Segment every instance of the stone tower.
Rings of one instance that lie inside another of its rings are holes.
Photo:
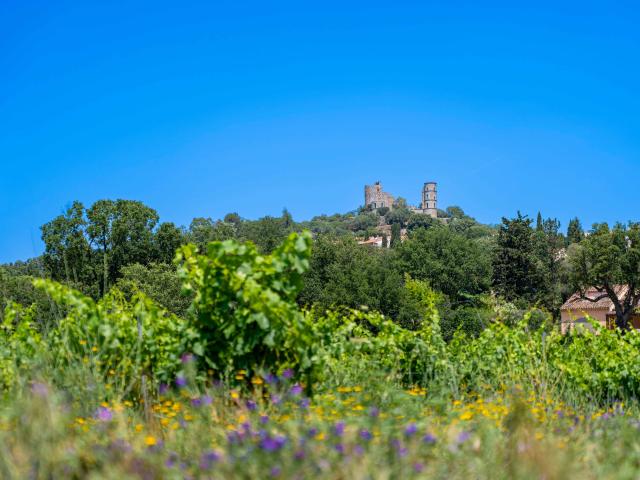
[[[365,185],[365,206],[371,208],[375,209],[385,207],[392,208],[393,206],[394,200],[393,196],[388,193],[383,191],[381,183],[379,181],[372,185]]]
[[[423,212],[433,218],[437,218],[437,182],[426,182],[423,187],[422,196],[422,208]]]

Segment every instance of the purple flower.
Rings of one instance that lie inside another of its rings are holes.
[[[220,459],[220,455],[216,452],[212,450],[204,453],[201,457],[200,463],[200,467],[202,470],[206,470],[210,469],[212,465]]]
[[[185,377],[183,376],[177,376],[175,382],[177,387],[182,388],[186,386],[187,385],[187,381]]]
[[[345,448],[343,444],[339,443],[334,446],[334,447],[337,452],[341,454],[344,454],[345,450]]]
[[[282,400],[280,396],[276,394],[275,394],[271,396],[271,401],[273,405],[277,405],[281,403],[281,399]]]
[[[288,368],[283,371],[282,376],[285,379],[290,379],[294,376],[294,372],[292,369]]]
[[[470,433],[466,431],[464,431],[460,433],[457,438],[457,443],[460,444],[464,443],[466,441],[470,438]]]
[[[159,393],[160,395],[164,395],[169,391],[169,387],[167,384],[163,383],[161,383],[159,387]]]
[[[314,427],[313,427],[309,429],[307,434],[309,438],[310,437],[314,437],[317,435],[318,431],[318,429]]]
[[[202,396],[202,403],[205,405],[209,405],[212,403],[212,399],[209,395],[206,395]]]
[[[309,407],[310,403],[310,399],[308,398],[304,398],[300,401],[299,405],[302,409],[306,409]]]
[[[246,406],[249,411],[254,411],[257,409],[257,405],[255,401],[249,399],[249,400],[246,401]]]
[[[379,416],[380,412],[378,408],[376,407],[371,407],[369,411],[369,415],[374,418],[376,418]]]
[[[354,453],[359,456],[363,455],[365,451],[363,447],[360,445],[355,445],[354,449]]]
[[[300,449],[295,452],[294,457],[297,460],[303,460],[305,457],[305,451],[301,449]]]
[[[31,385],[31,392],[36,395],[40,397],[47,397],[48,393],[48,388],[46,384],[39,382],[33,382]]]
[[[268,373],[263,377],[266,383],[272,385],[278,382],[278,377],[271,373]]]
[[[108,422],[112,420],[113,416],[112,412],[109,408],[100,406],[97,410],[95,416],[97,419],[103,422]]]
[[[359,433],[360,438],[366,441],[372,440],[373,436],[370,431],[366,430],[367,429],[361,429]]]
[[[291,395],[296,396],[300,395],[303,391],[303,387],[298,384],[293,385],[290,390]]]
[[[414,462],[413,468],[416,473],[420,473],[424,470],[424,466],[422,463],[418,462],[416,462],[415,464]]]
[[[183,364],[187,364],[193,361],[194,360],[194,356],[190,353],[186,353],[181,356],[181,361]]]
[[[272,477],[276,477],[280,476],[281,472],[281,468],[279,466],[275,466],[271,468],[270,472],[270,476]]]
[[[344,433],[345,427],[345,423],[340,421],[335,424],[334,427],[333,431],[335,436],[341,437]]]
[[[261,415],[260,418],[260,423],[263,424],[264,424],[268,423],[269,419],[269,416],[265,415]]]
[[[414,435],[417,431],[417,427],[414,423],[410,423],[405,429],[405,436],[410,437]]]
[[[435,443],[436,441],[436,437],[432,433],[428,433],[422,438],[423,442],[430,445]]]
[[[279,450],[285,445],[287,438],[278,434],[274,437],[268,435],[264,437],[260,443],[260,448],[268,452],[274,452]]]
[[[202,404],[202,399],[198,397],[197,398],[193,398],[191,401],[192,406],[196,407],[200,407]]]

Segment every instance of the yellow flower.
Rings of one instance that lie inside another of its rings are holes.
[[[153,436],[150,435],[145,437],[145,443],[147,446],[151,446],[156,445],[157,442],[154,436]]]
[[[465,421],[473,418],[473,413],[469,411],[464,411],[460,417],[460,419]]]
[[[86,345],[87,342],[85,340],[81,340],[79,341],[80,345]]]
[[[239,393],[236,391],[232,391],[230,394],[231,398],[235,400],[239,399]]]
[[[323,432],[319,432],[315,437],[316,440],[320,441],[324,440],[325,436]]]
[[[91,348],[92,352],[97,352],[98,350],[98,348],[94,346],[94,347]]]
[[[143,425],[141,424],[136,424],[135,427],[134,426],[136,432],[141,432],[143,429]]]
[[[252,384],[257,385],[262,385],[264,383],[262,379],[258,377],[254,377],[251,381]]]
[[[163,426],[167,426],[170,422],[171,421],[167,418],[162,418],[160,421],[161,425]]]

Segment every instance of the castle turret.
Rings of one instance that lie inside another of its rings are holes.
[[[437,218],[437,182],[426,182],[423,187],[422,196],[422,208],[423,212],[433,218]]]

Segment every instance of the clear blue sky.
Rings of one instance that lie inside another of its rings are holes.
[[[565,229],[568,219],[576,214],[588,225],[595,221],[640,220],[638,181],[640,172],[640,8],[636,2],[476,2],[273,2],[53,1],[2,0],[0,12],[0,262],[26,258],[42,253],[39,226],[58,214],[75,198],[88,205],[99,198],[138,198],[159,211],[161,219],[187,225],[193,216],[219,217],[232,210],[248,218],[279,214],[286,206],[299,221],[317,214],[350,211],[363,202],[363,185],[380,179],[387,190],[417,204],[423,181],[438,180],[440,206],[457,204],[482,221],[492,223],[520,211],[560,218]]]

